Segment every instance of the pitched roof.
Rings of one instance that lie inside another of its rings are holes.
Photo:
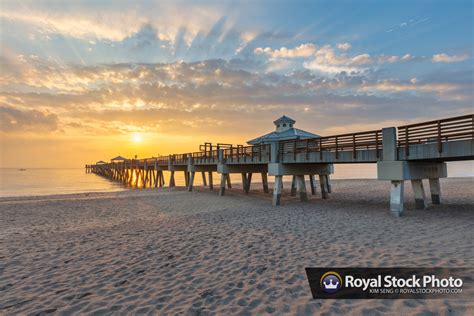
[[[277,131],[272,132],[251,140],[246,143],[253,145],[275,141],[286,140],[298,139],[319,138],[319,135],[308,132],[295,128],[291,128],[281,132],[275,132]]]
[[[106,164],[106,162],[105,162],[101,160],[101,161],[96,162],[96,164]]]
[[[289,123],[294,124],[296,121],[284,115],[282,116],[276,120],[275,119],[274,124],[285,123]]]
[[[121,156],[117,156],[117,157],[110,159],[113,161],[122,161],[127,159]]]

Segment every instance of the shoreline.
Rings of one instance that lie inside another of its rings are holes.
[[[177,185],[173,188],[171,188],[166,185],[160,188],[137,188],[121,185],[120,189],[88,191],[69,193],[45,194],[20,195],[2,196],[0,193],[0,202],[24,200],[50,199],[59,198],[71,198],[83,196],[87,197],[92,196],[97,196],[111,194],[115,193],[130,194],[139,192],[143,192],[145,194],[150,194],[153,192],[158,192],[164,190],[175,190],[186,189],[185,185]],[[331,182],[355,182],[366,181],[383,182],[388,183],[389,181],[370,178],[331,179]],[[439,178],[441,182],[449,181],[450,179],[457,180],[470,180],[474,182],[474,176],[464,176],[460,177]],[[232,183],[233,189],[225,189],[229,192],[238,192],[235,190],[241,190],[242,186],[240,182]],[[252,181],[252,186],[251,191],[261,191],[261,187],[255,188],[255,185],[263,184],[258,178]],[[200,183],[193,187],[198,190],[209,191],[206,187],[205,189]],[[284,190],[286,190],[292,181],[284,181]],[[269,180],[269,190],[273,189],[273,181]],[[218,183],[215,183],[214,191],[209,192],[218,192]],[[306,187],[309,188],[309,181],[306,179]],[[409,181],[408,179],[406,184],[409,185]],[[425,192],[427,189],[425,186]]]

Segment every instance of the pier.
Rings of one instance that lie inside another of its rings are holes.
[[[200,146],[199,151],[195,152],[140,159],[122,159],[85,165],[86,171],[135,187],[163,187],[166,181],[164,171],[169,172],[168,187],[175,187],[175,172],[183,172],[187,189],[192,192],[196,174],[201,173],[204,185],[210,189],[214,189],[212,174],[216,172],[220,174],[219,195],[224,196],[227,188],[231,188],[230,174],[241,174],[243,191],[247,194],[251,186],[253,174],[260,173],[262,177],[262,190],[269,193],[268,177],[274,177],[272,202],[274,206],[281,205],[283,181],[283,176],[293,176],[291,195],[299,194],[301,201],[308,201],[305,177],[309,178],[311,194],[317,193],[316,176],[318,176],[321,198],[327,199],[331,193],[330,176],[333,172],[333,165],[339,163],[377,163],[377,179],[391,182],[390,197],[390,211],[395,216],[402,216],[404,209],[404,189],[405,181],[411,181],[415,198],[416,209],[426,208],[427,202],[422,180],[428,180],[432,204],[440,204],[442,200],[441,189],[439,179],[447,177],[446,161],[474,160],[474,114],[461,116],[395,127],[389,127],[371,131],[300,139],[273,141],[250,146],[206,143]]]

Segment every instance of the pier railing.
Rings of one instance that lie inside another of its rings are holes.
[[[169,162],[170,158],[169,156],[161,156],[156,158],[157,164],[160,166],[167,166]]]
[[[379,152],[382,148],[382,130],[376,130],[372,131],[344,134],[314,138],[303,140],[294,140],[282,141],[280,142],[279,151],[280,159],[289,155],[287,154],[292,154],[295,161],[298,154],[305,154],[307,160],[311,152],[318,152],[322,161],[323,157],[323,152],[330,152],[335,153],[335,158],[338,159],[340,153],[349,151],[353,153],[353,158],[356,159],[358,150],[370,150],[372,149],[376,151],[376,157],[379,158]]]
[[[235,162],[233,163],[245,162],[249,160],[253,162],[255,161],[260,162],[269,162],[271,158],[271,152],[269,144],[264,144],[260,145],[248,146],[243,146],[231,147],[223,150],[224,158],[227,162]]]
[[[210,150],[197,152],[192,153],[191,155],[193,159],[194,163],[207,164],[205,163],[210,164],[217,163],[218,159],[218,149],[214,150]]]
[[[449,141],[474,139],[474,114],[426,122],[401,126],[398,127],[398,147],[405,147],[405,155],[410,156],[409,146],[414,145],[432,143],[438,143],[438,153],[443,153],[443,143]]]

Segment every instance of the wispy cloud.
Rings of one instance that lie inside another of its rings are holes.
[[[432,60],[434,62],[448,63],[459,62],[465,61],[465,60],[469,59],[469,55],[468,54],[458,55],[451,55],[451,56],[444,53],[440,53],[442,54],[437,54],[433,55]]]
[[[345,51],[349,50],[352,47],[351,44],[347,43],[338,43],[337,46],[337,48]]]
[[[258,47],[254,51],[257,55],[262,54],[266,54],[274,58],[288,58],[309,57],[315,55],[318,50],[314,44],[309,43],[303,44],[292,49],[287,48],[283,47],[279,49],[272,49],[269,47],[264,48]]]
[[[269,47],[264,48],[259,47],[254,50],[255,55],[265,55],[272,59],[272,65],[279,59],[289,59],[298,58],[303,59],[303,66],[308,69],[315,70],[328,73],[351,72],[362,70],[362,67],[371,65],[390,64],[398,62],[413,61],[415,58],[409,54],[403,56],[387,55],[372,56],[367,53],[350,56],[345,51],[351,47],[349,43],[337,44],[337,47],[344,52],[342,53],[337,52],[332,46],[326,45],[319,47],[311,43],[307,43],[291,48],[284,47],[277,49],[273,49]]]
[[[393,31],[398,31],[407,30],[419,24],[421,24],[425,23],[429,21],[429,18],[425,17],[426,18],[413,18],[402,22],[398,24],[393,26],[386,31],[388,33],[395,32]]]

